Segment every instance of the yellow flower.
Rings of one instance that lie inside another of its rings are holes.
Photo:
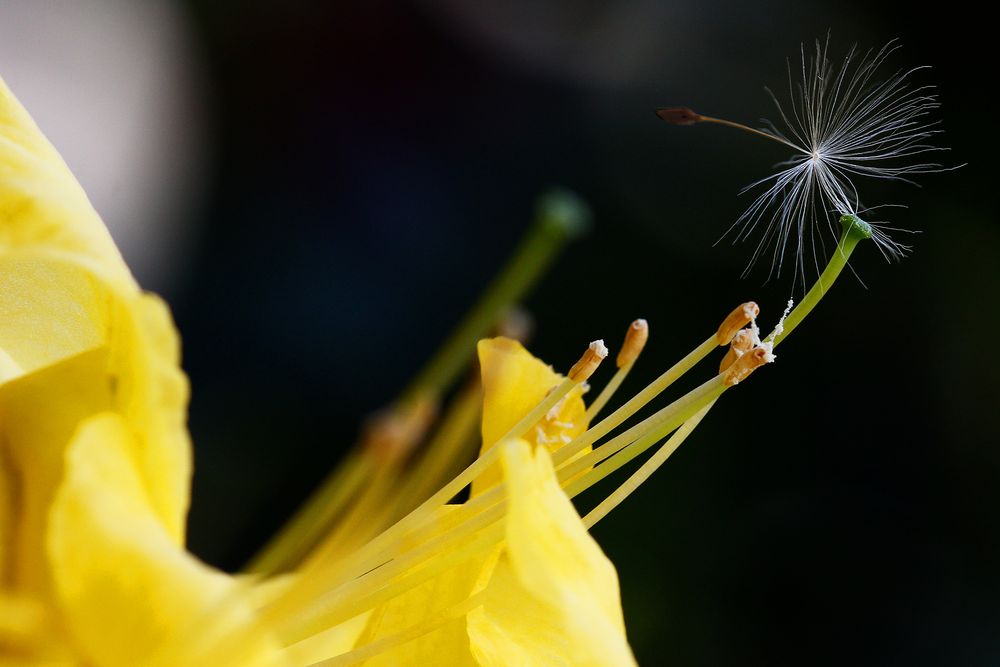
[[[0,653],[5,661],[99,665],[292,664],[296,651],[284,651],[276,633],[261,630],[253,604],[262,596],[247,584],[201,564],[183,550],[183,528],[187,507],[190,455],[184,419],[188,388],[178,366],[177,336],[162,302],[138,289],[99,218],[66,167],[7,89],[0,83],[0,274],[5,288],[0,295],[0,483]],[[412,602],[429,587],[442,586],[433,604],[453,606],[480,588],[466,638],[449,647],[473,660],[470,650],[482,655],[480,664],[508,664],[509,646],[530,656],[548,639],[572,657],[589,644],[569,644],[561,626],[575,624],[582,637],[604,637],[607,655],[628,656],[614,570],[589,537],[556,480],[544,448],[533,453],[527,440],[510,440],[500,456],[511,504],[504,518],[506,545],[444,573],[445,582],[432,581],[378,607],[363,634],[365,643],[426,620],[432,610]],[[530,410],[559,379],[515,343],[485,342],[486,358],[496,348],[505,360],[483,359],[490,386],[483,432],[489,435]],[[528,605],[547,621],[542,633],[508,622],[509,610]],[[583,409],[578,389],[560,413],[583,428]],[[427,639],[400,648],[415,657]],[[580,562],[578,567],[564,569],[566,555]],[[396,660],[386,651],[378,660]]]
[[[481,379],[458,390],[433,429],[435,407],[472,352],[471,344],[544,266],[560,235],[550,219],[574,216],[574,206],[560,198],[495,287],[399,402],[368,428],[359,445],[290,524],[239,576],[228,575],[201,563],[183,548],[192,459],[186,425],[187,382],[179,367],[179,340],[164,303],[138,288],[102,223],[62,161],[0,79],[0,438],[0,660],[5,665],[171,666],[184,665],[628,665],[634,662],[626,637],[615,569],[587,532],[676,449],[722,393],[773,357],[771,350],[805,314],[793,311],[782,332],[763,342],[756,334],[754,303],[739,307],[704,342],[609,416],[590,426],[634,364],[649,331],[643,320],[630,327],[612,379],[588,407],[583,400],[587,380],[608,352],[598,340],[564,377],[533,357],[516,341],[500,337],[478,343]],[[709,353],[734,341],[718,375],[614,437],[608,436]],[[581,519],[570,499],[665,439],[659,450],[626,482]],[[454,497],[471,485],[469,501],[455,504]]]

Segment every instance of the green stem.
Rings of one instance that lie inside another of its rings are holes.
[[[795,329],[821,300],[845,267],[858,242],[872,237],[870,225],[854,215],[843,215],[840,220],[843,227],[843,232],[833,255],[817,281],[801,301],[784,320],[782,332],[773,337],[775,347]]]

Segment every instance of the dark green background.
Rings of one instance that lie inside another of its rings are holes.
[[[888,266],[872,248],[861,248],[853,265],[866,286],[847,275],[768,367],[729,394],[663,470],[593,532],[619,569],[630,640],[643,664],[996,664],[1000,659],[1000,529],[1000,457],[997,343],[1000,233],[996,213],[993,28],[963,6],[918,11],[911,3],[691,2],[376,2],[190,2],[206,62],[218,162],[198,251],[188,259],[186,286],[167,293],[184,338],[185,366],[192,379],[191,425],[197,449],[190,546],[214,565],[236,568],[283,520],[351,443],[364,416],[393,398],[488,282],[529,222],[535,196],[552,183],[573,188],[593,205],[596,227],[566,253],[526,304],[538,321],[533,351],[564,370],[591,338],[617,342],[631,318],[648,317],[652,342],[626,389],[636,390],[703,338],[734,304],[753,297],[772,323],[792,291],[790,275],[768,281],[766,267],[739,278],[752,246],[712,245],[747,204],[736,193],[787,155],[779,147],[715,127],[670,128],[655,120],[653,108],[676,103],[748,123],[774,113],[762,88],[784,84],[785,58],[830,29],[837,57],[854,41],[866,49],[898,36],[904,46],[891,65],[933,64],[918,80],[939,85],[948,161],[964,169],[921,178],[923,190],[900,185],[863,186],[865,201],[909,204],[892,214],[898,226],[920,230],[911,259]]]

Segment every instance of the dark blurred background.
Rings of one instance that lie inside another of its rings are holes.
[[[965,168],[919,179],[924,188],[865,183],[865,201],[908,203],[891,214],[897,226],[920,230],[912,257],[890,266],[869,246],[856,253],[857,279],[846,275],[769,366],[730,394],[663,469],[593,532],[618,568],[630,639],[642,664],[910,664],[989,665],[1000,663],[1000,389],[997,353],[1000,232],[996,200],[993,26],[967,9],[919,10],[905,2],[736,2],[512,0],[496,3],[449,0],[403,2],[11,0],[0,5],[0,70],[81,177],[144,285],[167,295],[184,339],[184,364],[193,384],[190,422],[197,451],[189,545],[213,565],[236,569],[275,530],[353,441],[362,418],[393,399],[479,294],[530,223],[535,197],[553,183],[574,189],[593,206],[595,225],[588,236],[572,245],[526,302],[538,325],[531,347],[542,358],[565,370],[588,341],[601,336],[616,345],[630,319],[643,315],[651,323],[651,343],[625,388],[634,392],[707,335],[734,304],[752,297],[772,324],[793,291],[791,275],[768,281],[766,264],[740,279],[753,245],[713,244],[748,203],[736,193],[786,156],[781,147],[717,127],[668,128],[651,113],[656,106],[678,105],[752,124],[774,113],[762,86],[783,87],[786,58],[830,30],[836,60],[854,43],[866,49],[898,37],[903,45],[889,66],[932,65],[916,81],[938,85],[948,163]]]

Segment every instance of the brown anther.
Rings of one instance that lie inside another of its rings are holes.
[[[391,465],[404,459],[423,438],[437,414],[437,402],[428,396],[420,396],[402,406],[385,409],[372,416],[365,425],[361,441],[362,447],[381,465]]]
[[[702,121],[703,117],[691,109],[686,107],[672,107],[670,108],[660,108],[656,110],[656,115],[664,121],[673,125],[691,125]]]
[[[617,368],[621,368],[633,363],[638,357],[642,351],[648,339],[649,331],[648,322],[644,319],[637,319],[631,323],[627,332],[621,349],[616,359]]]
[[[604,344],[603,340],[597,340],[590,343],[588,348],[578,362],[569,370],[568,377],[578,383],[586,381],[594,372],[600,364],[608,355],[608,350]]]
[[[724,383],[727,388],[736,385],[750,375],[754,370],[768,362],[771,357],[769,350],[764,347],[756,347],[738,358],[727,371]]]
[[[718,329],[716,335],[719,346],[728,345],[733,339],[738,332],[759,314],[759,308],[756,303],[751,301],[740,305],[727,316]]]
[[[720,364],[719,370],[722,372],[729,368],[730,366],[753,346],[753,333],[748,329],[741,329],[734,337],[731,342],[730,346]]]

